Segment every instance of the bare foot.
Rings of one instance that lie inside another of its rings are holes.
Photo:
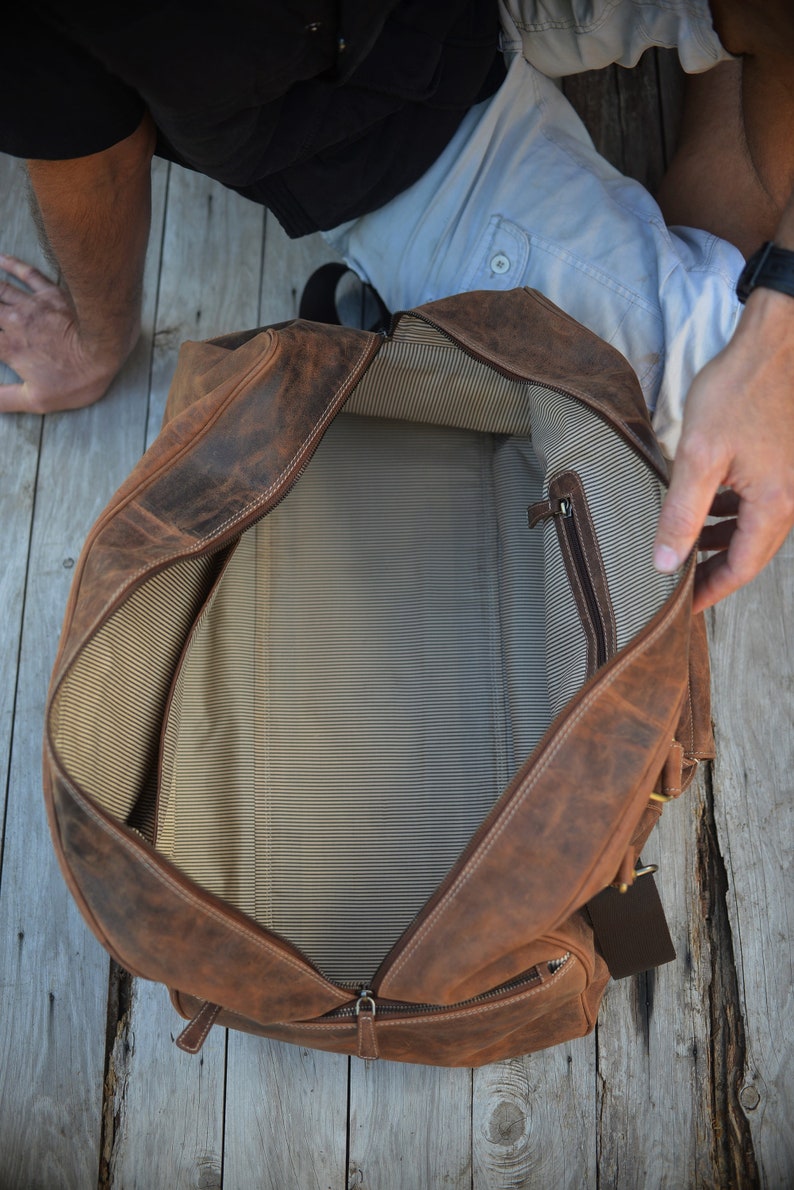
[[[40,414],[58,410],[76,409],[93,403],[102,397],[132,349],[139,333],[137,328],[130,332],[125,343],[119,344],[87,339],[82,335],[68,294],[38,270],[14,257],[0,254],[0,268],[20,282],[25,288],[6,280],[0,282],[0,359],[20,376],[19,382],[0,385],[0,412],[31,412]]]

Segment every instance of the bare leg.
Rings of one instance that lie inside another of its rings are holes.
[[[676,153],[659,188],[657,199],[668,224],[695,227],[709,231],[735,244],[746,257],[764,240],[772,238],[780,212],[758,175],[747,144],[742,113],[741,92],[742,62],[723,62],[705,74],[688,77],[681,135]]]
[[[667,222],[702,228],[731,241],[746,255],[775,234],[794,187],[794,6],[775,0],[749,5],[738,0],[712,0],[715,25],[726,49],[743,57],[738,62],[725,62],[705,74],[689,77],[679,147],[659,190],[658,198]]]

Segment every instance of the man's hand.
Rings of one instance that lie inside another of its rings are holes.
[[[794,523],[794,298],[766,289],[758,289],[751,295],[732,341],[695,378],[686,401],[681,441],[675,459],[671,484],[660,515],[654,558],[658,569],[667,573],[679,567],[699,537],[701,550],[717,551],[698,567],[695,590],[695,611],[705,609],[751,580],[776,553]],[[708,514],[725,519],[703,529]],[[731,490],[718,493],[723,486]]]
[[[25,412],[44,413],[56,410],[75,409],[92,403],[102,397],[134,344],[134,337],[127,343],[100,342],[82,339],[71,301],[65,292],[36,269],[13,257],[0,254],[0,269],[21,283],[24,288],[8,280],[0,280],[0,359],[20,376],[20,382],[0,385],[0,412]]]

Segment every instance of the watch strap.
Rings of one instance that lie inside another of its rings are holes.
[[[749,258],[737,282],[736,291],[739,301],[744,303],[756,287],[770,288],[794,297],[794,251],[782,248],[768,241]]]

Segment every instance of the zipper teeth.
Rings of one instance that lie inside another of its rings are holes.
[[[528,386],[539,382],[522,376],[487,359],[460,341],[431,319],[415,310],[411,310],[407,313],[428,325],[445,337],[459,350],[470,358],[514,382]],[[569,397],[574,396],[563,388],[543,382],[543,387]]]
[[[565,497],[567,508],[557,520],[561,523],[569,543],[580,579],[596,637],[597,654],[595,666],[599,667],[607,661],[606,635],[602,623],[597,600],[583,550],[574,513],[574,505],[572,497]]]
[[[541,982],[542,978],[535,967],[532,974],[509,981],[497,988],[466,1000],[449,1005],[441,1005],[385,1002],[377,999],[368,988],[363,989],[359,995],[376,1000],[378,1015],[404,1015],[451,1012],[486,1002]],[[356,1018],[358,1007],[354,1004],[336,1009],[324,1016],[325,1020],[345,1018]],[[548,961],[547,965],[551,974],[555,974],[571,959],[571,953],[567,952],[557,959]]]
[[[436,330],[470,358],[512,381],[529,386],[535,384],[584,404],[594,413],[618,432],[623,441],[639,454],[644,462],[665,485],[669,487],[669,476],[659,469],[658,465],[649,455],[647,447],[635,434],[628,429],[622,418],[615,419],[599,406],[583,402],[581,397],[560,385],[522,376],[495,363],[466,345],[430,318],[416,310],[406,312]],[[575,326],[579,326],[570,316],[564,315]]]

